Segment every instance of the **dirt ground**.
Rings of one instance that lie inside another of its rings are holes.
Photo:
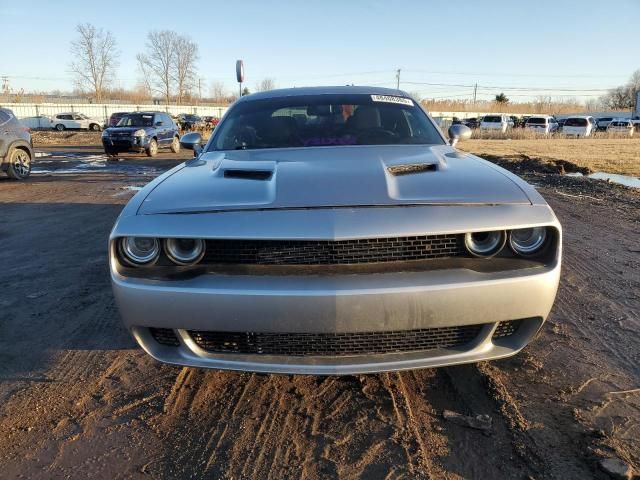
[[[497,157],[515,163],[534,160],[553,169],[562,165],[567,171],[577,171],[582,173],[597,172],[603,172],[635,176],[640,176],[640,135],[633,138],[613,138],[604,134],[598,134],[595,138],[580,139],[564,138],[553,138],[495,140],[471,139],[460,144],[460,149],[471,152],[484,158],[491,157]]]
[[[620,458],[640,474],[640,193],[592,179],[522,171],[552,205],[564,228],[564,265],[559,294],[551,316],[535,341],[516,357],[490,363],[389,374],[336,377],[258,375],[174,367],[157,363],[138,348],[119,321],[109,284],[106,251],[107,236],[119,212],[137,188],[187,155],[164,154],[152,161],[138,155],[116,163],[107,164],[96,147],[41,148],[34,175],[24,184],[0,179],[0,381],[0,478],[211,479],[353,478],[374,479],[466,478],[563,479],[609,478],[598,465],[606,457]],[[454,424],[443,417],[444,409],[470,415],[487,414],[493,419],[490,433]]]

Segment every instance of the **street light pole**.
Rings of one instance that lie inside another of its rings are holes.
[[[396,74],[396,78],[397,82],[396,83],[396,89],[399,90],[400,88],[400,77],[401,69],[397,69]]]

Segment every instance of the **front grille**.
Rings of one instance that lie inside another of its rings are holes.
[[[179,341],[175,333],[172,329],[162,328],[150,328],[149,330],[153,338],[159,343],[163,345],[172,346],[179,346]]]
[[[472,325],[470,326],[447,327],[401,331],[342,333],[271,333],[237,332],[188,331],[192,338],[199,347],[209,352],[217,353],[296,356],[346,356],[417,352],[443,348],[459,347],[474,341],[483,325]]]
[[[206,253],[201,263],[218,264],[288,265],[322,265],[355,264],[417,260],[429,259],[465,255],[462,239],[461,235],[429,235],[419,236],[329,241],[285,240],[206,240]]]
[[[513,335],[517,331],[521,324],[523,320],[512,320],[510,321],[503,321],[499,323],[493,335],[493,339],[507,337]]]

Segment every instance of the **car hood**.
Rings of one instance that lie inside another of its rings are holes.
[[[460,152],[448,146],[359,146],[248,150],[204,153],[198,158],[188,162],[153,188],[140,205],[139,214],[182,213],[227,210],[414,205],[435,204],[469,204],[484,205],[507,204],[531,204],[530,200],[515,178],[500,168],[475,156]]]

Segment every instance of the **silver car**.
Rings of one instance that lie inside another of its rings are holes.
[[[198,132],[183,136],[182,146],[194,150],[194,158],[170,170],[143,188],[124,208],[110,236],[109,251],[113,290],[123,321],[142,348],[158,360],[178,365],[261,372],[316,374],[351,374],[443,366],[507,357],[518,352],[536,335],[552,308],[559,280],[561,259],[561,227],[551,209],[534,188],[507,171],[452,146],[420,105],[400,90],[350,87],[280,89],[242,97],[232,106],[203,148]],[[464,125],[451,126],[452,143],[471,132]]]

